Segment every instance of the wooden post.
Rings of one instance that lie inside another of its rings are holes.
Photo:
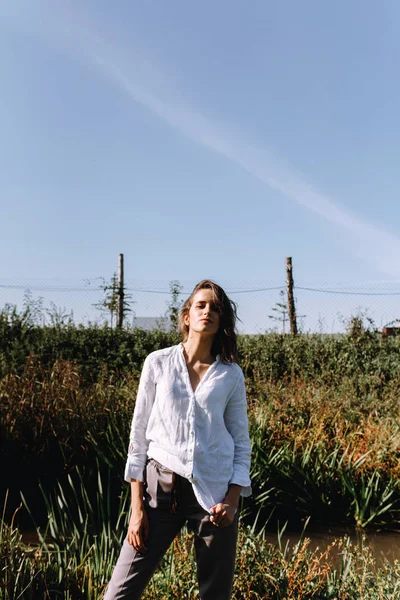
[[[293,279],[292,262],[292,258],[288,257],[286,260],[287,289],[288,311],[289,318],[290,324],[290,333],[293,335],[298,335],[297,326],[295,304],[293,290]]]
[[[121,329],[123,325],[124,293],[124,259],[123,254],[119,254],[119,258],[118,281],[118,302],[117,323],[117,327]]]

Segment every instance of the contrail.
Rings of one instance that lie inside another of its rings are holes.
[[[93,69],[118,90],[128,95],[134,102],[142,105],[170,126],[196,143],[223,156],[263,182],[268,186],[308,209],[346,233],[345,242],[350,251],[371,264],[380,272],[392,277],[400,277],[400,239],[384,229],[368,223],[351,214],[324,194],[316,191],[294,167],[286,163],[271,150],[248,140],[246,136],[221,123],[212,121],[186,104],[179,95],[171,78],[130,46],[118,47],[115,42],[111,43],[95,29],[93,15],[85,16],[75,3],[72,12],[65,4],[41,3],[40,19],[32,17],[28,10],[11,19],[14,26],[27,33],[39,36]]]

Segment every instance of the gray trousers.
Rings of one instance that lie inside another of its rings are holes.
[[[186,479],[177,475],[153,459],[149,459],[146,468],[144,503],[149,522],[149,536],[145,543],[148,552],[142,554],[138,552],[125,540],[103,600],[138,600],[165,553],[175,537],[185,524],[194,534],[194,544],[200,596],[200,600],[228,600],[231,596],[235,559],[238,524],[238,513],[231,526],[223,528],[211,524],[209,513],[201,507],[195,498],[191,483]]]

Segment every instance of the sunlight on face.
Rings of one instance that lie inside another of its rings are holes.
[[[185,317],[185,324],[188,326],[190,331],[208,335],[215,335],[218,331],[220,323],[220,316],[214,301],[214,295],[212,290],[206,288],[198,291],[195,295],[188,314]]]

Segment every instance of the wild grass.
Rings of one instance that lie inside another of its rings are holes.
[[[98,478],[96,501],[90,500],[86,493],[82,474],[77,470],[67,483],[45,496],[48,514],[47,527],[37,528],[38,542],[33,545],[27,545],[14,523],[6,524],[3,518],[0,527],[0,600],[57,600],[101,600],[124,538],[127,524],[129,500],[127,494],[121,497],[117,518],[111,518],[108,509],[111,490],[107,479]],[[233,593],[232,598],[238,600],[368,600],[397,600],[400,592],[400,563],[388,564],[378,567],[368,547],[352,546],[348,538],[337,539],[324,550],[309,551],[309,539],[304,534],[295,546],[283,545],[278,535],[278,544],[270,544],[248,526],[240,523]],[[144,594],[144,600],[196,599],[198,594],[192,535],[184,531],[174,541]]]
[[[371,378],[343,378],[328,385],[324,378],[314,379],[286,377],[277,381],[262,378],[259,372],[248,381],[249,420],[253,448],[252,475],[255,492],[251,503],[245,506],[252,524],[258,513],[261,528],[273,511],[272,520],[299,526],[310,515],[314,524],[331,522],[355,524],[360,527],[393,527],[399,523],[400,497],[400,422],[399,381],[395,378],[389,379],[383,388],[371,385]],[[40,522],[46,516],[38,486],[39,480],[47,491],[78,466],[87,477],[89,488],[97,471],[96,460],[100,461],[100,469],[111,467],[113,473],[112,484],[117,495],[121,480],[139,373],[123,376],[109,374],[91,385],[82,382],[79,365],[59,359],[49,370],[32,357],[27,361],[22,374],[11,373],[0,379],[2,459],[5,469],[1,483],[3,492],[10,490],[9,507],[16,507],[21,489]]]
[[[353,599],[386,600],[400,598],[400,564],[378,567],[367,548],[352,547],[349,541],[337,541],[324,552],[310,552],[306,536],[295,548],[268,545],[261,535],[265,527],[285,523],[301,527],[310,519],[310,524],[347,523],[361,528],[398,526],[400,519],[400,339],[385,340],[359,323],[344,336],[241,336],[239,342],[241,365],[246,376],[253,455],[252,463],[253,497],[244,507],[239,539],[234,599]],[[124,536],[127,512],[127,487],[121,487],[122,472],[141,365],[148,352],[177,342],[177,334],[68,326],[40,327],[27,316],[4,310],[0,315],[0,423],[2,474],[0,485],[3,497],[9,492],[0,529],[0,599],[63,598],[100,599]],[[174,543],[146,593],[148,598],[196,598],[197,585],[190,537],[184,533]],[[39,544],[27,546],[17,525],[31,526],[32,519],[37,523]],[[343,560],[340,568],[333,568],[331,559],[339,551]],[[26,506],[15,513],[21,489]]]
[[[356,398],[348,382],[344,379],[340,386],[330,388],[317,382],[291,381],[281,385],[267,384],[260,385],[257,398],[252,399],[250,414],[251,435],[253,443],[253,474],[258,500],[267,511],[275,508],[275,517],[285,520],[292,517],[288,512],[288,507],[292,506],[292,512],[305,517],[312,515],[314,522],[350,522],[360,526],[393,524],[399,521],[400,443],[399,397],[396,384],[388,384],[384,395],[379,399],[368,398],[368,403]]]

